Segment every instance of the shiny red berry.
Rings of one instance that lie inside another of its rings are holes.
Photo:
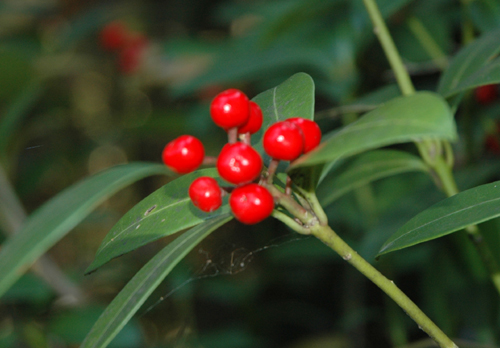
[[[300,127],[304,136],[304,154],[312,150],[317,147],[320,143],[322,134],[320,129],[317,123],[311,120],[298,117],[290,118],[286,120],[295,124]]]
[[[267,129],[263,138],[263,147],[267,154],[274,159],[291,161],[302,155],[304,148],[304,137],[300,127],[291,122],[283,121],[274,124]]]
[[[189,135],[182,135],[166,145],[162,153],[163,162],[172,170],[180,174],[188,173],[197,169],[203,161],[205,153],[203,145],[199,139]]]
[[[218,157],[216,166],[221,177],[227,181],[236,185],[250,182],[257,178],[261,173],[263,162],[259,153],[249,145],[238,142],[233,144],[226,144],[221,151]]]
[[[250,106],[248,97],[241,91],[236,89],[228,89],[218,94],[213,100],[210,107],[210,114],[215,124],[225,129],[243,126],[248,121],[250,114]]]
[[[491,85],[485,85],[477,87],[474,92],[475,96],[477,102],[481,104],[488,104],[494,101],[498,97],[497,86],[498,85],[493,84],[489,84]]]
[[[267,189],[257,184],[251,183],[246,185],[235,188],[232,192],[229,201],[231,209],[236,219],[245,224],[255,224],[270,216],[274,208],[274,199]]]
[[[189,195],[193,204],[201,210],[205,212],[212,212],[218,209],[222,204],[221,189],[215,179],[210,177],[199,177],[193,181],[189,188]]]
[[[248,133],[253,134],[259,131],[262,125],[263,121],[263,116],[262,111],[260,107],[256,102],[250,101],[250,116],[247,122],[237,130],[239,134]]]
[[[102,30],[100,34],[100,42],[102,47],[107,50],[111,51],[120,49],[125,46],[125,45],[129,39],[129,34],[128,30],[122,22],[114,21],[107,24]]]

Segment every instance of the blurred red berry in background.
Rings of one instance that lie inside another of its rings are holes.
[[[477,102],[481,104],[487,104],[492,102],[497,99],[498,95],[497,86],[496,84],[489,84],[491,85],[486,85],[476,88],[474,92],[475,96]]]
[[[128,30],[126,26],[122,22],[118,21],[114,21],[107,24],[102,30],[100,34],[100,40],[101,46],[105,49],[109,51],[118,50],[124,47],[129,39],[130,35]]]

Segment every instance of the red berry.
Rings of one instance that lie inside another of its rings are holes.
[[[218,94],[213,100],[210,107],[210,114],[215,124],[225,129],[243,126],[249,120],[250,112],[249,99],[242,91],[235,89],[228,89]]]
[[[248,133],[253,134],[259,131],[262,125],[263,121],[263,116],[262,111],[260,107],[256,102],[250,101],[250,116],[247,122],[237,130],[239,134]]]
[[[300,127],[304,136],[304,154],[312,150],[318,146],[321,140],[321,135],[322,137],[321,131],[317,123],[311,120],[303,118],[298,117],[294,118],[290,118],[286,120],[295,124]]]
[[[251,182],[259,176],[262,169],[263,162],[259,153],[249,145],[238,142],[233,144],[226,144],[221,151],[217,160],[217,168],[221,177],[227,181],[234,184],[241,184]]]
[[[257,184],[251,183],[234,189],[231,194],[229,201],[231,209],[236,219],[245,224],[255,224],[270,216],[274,208],[274,199],[267,189]]]
[[[123,23],[118,21],[114,21],[107,24],[102,30],[100,34],[100,42],[102,47],[107,50],[117,50],[121,48],[125,45],[129,38],[129,34],[127,28]]]
[[[304,147],[304,137],[300,127],[291,122],[283,121],[274,124],[267,129],[264,135],[263,144],[264,149],[268,155],[274,159],[291,161],[297,158],[303,153]]]
[[[203,161],[205,152],[202,142],[195,137],[188,135],[182,135],[166,145],[162,153],[163,162],[172,170],[180,174],[188,173],[193,171],[199,167]]]
[[[193,181],[189,188],[189,195],[193,204],[201,210],[205,212],[212,212],[218,209],[222,204],[221,189],[215,179],[210,177],[199,177]]]
[[[489,84],[491,85],[485,85],[477,87],[474,92],[475,92],[475,96],[478,103],[483,104],[487,104],[493,102],[498,97],[497,90],[497,85],[493,84]]]
[[[147,40],[143,35],[139,35],[128,42],[124,48],[120,51],[118,59],[118,63],[119,69],[122,73],[127,74],[131,74],[137,71],[141,64],[143,60],[144,53],[147,46]]]

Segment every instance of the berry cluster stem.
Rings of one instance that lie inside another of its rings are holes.
[[[233,144],[237,142],[238,138],[238,128],[236,127],[232,127],[234,128],[230,128],[227,132],[228,136],[228,142],[229,144]]]
[[[279,165],[279,161],[280,160],[272,159],[269,165],[267,172],[267,176],[266,181],[268,185],[271,185],[273,182],[273,178]]]
[[[294,199],[291,195],[287,195],[279,190],[272,184],[267,183],[263,186],[265,186],[274,198],[276,204],[281,206],[287,210],[291,215],[298,219],[298,221],[294,220],[294,223],[291,225],[288,224],[289,221],[284,221],[278,217],[277,218],[285,223],[293,229],[298,232],[304,234],[310,234],[309,228],[317,223],[317,218],[312,212],[305,208],[296,201]],[[294,227],[296,226],[301,228],[298,230]]]
[[[415,89],[389,32],[375,0],[363,0],[365,6],[373,23],[374,31],[377,36],[394,73],[401,91],[403,95],[408,96],[415,93]],[[433,171],[436,176],[441,187],[448,197],[449,197],[459,192],[452,172],[452,164],[450,160],[452,158],[449,154],[450,144],[444,143],[445,151],[448,151],[447,162],[443,157],[441,150],[436,146],[438,142],[432,141],[423,141],[416,143],[421,156]],[[470,239],[473,243],[484,264],[497,291],[500,296],[500,267],[496,260],[492,257],[493,253],[489,247],[485,242],[480,231],[476,225],[471,225],[466,230]]]

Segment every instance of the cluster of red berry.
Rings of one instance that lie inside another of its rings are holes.
[[[121,72],[125,74],[131,74],[137,71],[140,66],[145,54],[148,44],[148,40],[143,34],[132,31],[123,23],[119,21],[114,21],[107,24],[100,32],[100,41],[101,45],[105,50],[118,53],[118,67]]]
[[[210,107],[210,112],[213,122],[228,132],[229,142],[222,149],[217,159],[216,164],[219,175],[226,181],[237,186],[231,189],[221,188],[215,179],[208,177],[201,177],[194,180],[189,189],[189,195],[194,205],[204,212],[216,211],[222,204],[222,197],[230,190],[229,204],[236,219],[245,224],[254,224],[260,222],[271,214],[274,208],[274,200],[261,177],[263,161],[260,155],[250,144],[250,135],[259,131],[263,122],[263,115],[259,105],[252,101],[242,92],[236,89],[229,89],[217,95],[213,100]],[[273,159],[267,174],[268,180],[274,173],[271,168],[275,169],[280,160],[292,161],[304,153],[311,151],[321,142],[321,132],[319,127],[314,121],[297,117],[274,123],[264,133],[263,142],[264,150]],[[165,146],[162,155],[163,161],[171,169],[180,174],[192,172],[201,165],[205,158],[204,147],[200,140],[190,135],[182,135]],[[258,183],[254,182],[260,177]]]

